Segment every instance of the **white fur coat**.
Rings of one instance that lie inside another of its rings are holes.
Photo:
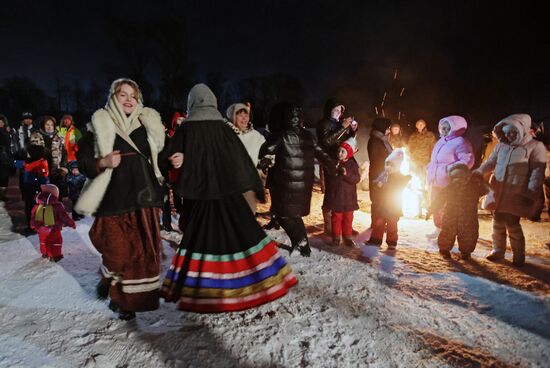
[[[76,204],[75,209],[78,213],[88,215],[93,215],[97,210],[105,194],[111,179],[113,169],[108,168],[93,179],[88,179],[84,187]],[[93,132],[95,140],[95,158],[104,157],[113,151],[116,135],[115,125],[106,109],[99,109],[93,114],[89,129]],[[163,149],[165,137],[164,128],[159,113],[153,109],[149,108],[144,108],[139,118],[147,133],[147,138],[151,152],[151,163],[158,180],[162,182],[163,179],[160,173],[157,160],[159,152]]]

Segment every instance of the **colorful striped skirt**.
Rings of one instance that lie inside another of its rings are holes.
[[[244,310],[272,301],[286,294],[289,288],[296,284],[297,280],[290,267],[278,251],[275,241],[271,240],[260,227],[242,195],[235,195],[221,200],[201,201],[184,201],[184,215],[188,221],[183,238],[161,288],[161,294],[167,301],[176,302],[181,310],[206,313],[211,313]]]

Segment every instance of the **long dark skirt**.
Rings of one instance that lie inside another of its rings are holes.
[[[274,300],[286,294],[289,288],[295,285],[297,281],[290,267],[279,253],[275,242],[268,237],[258,224],[246,201],[240,193],[220,200],[200,201],[184,201],[184,215],[187,221],[186,231],[162,286],[161,294],[167,301],[178,302],[178,309],[197,312],[222,312],[248,309]]]
[[[144,208],[133,212],[121,215],[96,217],[93,225],[89,232],[90,238],[94,246],[102,256],[101,273],[104,279],[109,279],[110,283],[109,295],[112,301],[125,311],[141,312],[158,309],[159,305],[160,271],[160,256],[161,244],[159,220],[159,210],[155,208]]]

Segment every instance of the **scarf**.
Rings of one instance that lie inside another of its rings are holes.
[[[381,140],[383,143],[385,147],[387,152],[390,153],[394,150],[393,149],[390,144],[388,140],[386,135],[381,132],[377,130],[373,130],[371,133],[372,136]]]
[[[114,122],[116,133],[135,149],[136,151],[140,152],[136,145],[129,136],[134,130],[138,129],[141,125],[139,118],[143,109],[143,104],[138,104],[133,112],[128,117],[124,112],[121,106],[114,95],[112,95],[107,104],[106,109],[113,122]]]

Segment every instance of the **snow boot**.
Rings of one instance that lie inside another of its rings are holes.
[[[461,255],[461,259],[465,261],[469,260],[471,259],[471,255],[470,253],[462,252]]]
[[[449,259],[451,258],[451,254],[450,251],[446,250],[439,250],[439,254],[445,259]]]
[[[503,253],[499,251],[492,250],[486,257],[487,260],[494,262],[499,261],[504,259],[504,253]]]
[[[390,250],[395,250],[397,246],[397,244],[393,242],[389,242],[391,243],[387,243],[387,249]]]
[[[353,239],[349,238],[344,238],[343,240],[343,244],[346,246],[354,248],[358,248],[357,244],[355,243]]]
[[[382,243],[382,241],[381,239],[377,239],[371,238],[363,243],[365,244],[363,245],[371,246],[375,246],[380,247]]]
[[[108,296],[109,293],[110,283],[109,281],[100,280],[97,285],[96,287],[96,291],[97,299],[101,300],[105,300]]]
[[[111,300],[108,306],[113,312],[118,313],[120,321],[121,320],[123,320],[128,321],[136,318],[136,316],[135,312],[127,311],[126,311],[122,309],[115,303]]]
[[[269,230],[273,229],[278,230],[280,229],[280,226],[276,218],[276,217],[273,216],[269,222],[265,225],[263,227],[264,230]]]
[[[49,259],[52,263],[53,262],[57,263],[58,262],[65,257],[63,255],[59,255],[61,256],[49,257]]]
[[[332,245],[337,247],[341,245],[342,243],[342,239],[338,237],[334,238],[333,237],[332,244]]]
[[[514,266],[516,266],[520,267],[525,265],[525,253],[515,251],[517,252],[513,252],[513,260],[512,262]]]
[[[308,240],[307,239],[303,239],[295,246],[292,247],[295,248],[299,251],[301,255],[305,257],[309,257],[311,254],[311,249],[309,246]]]

